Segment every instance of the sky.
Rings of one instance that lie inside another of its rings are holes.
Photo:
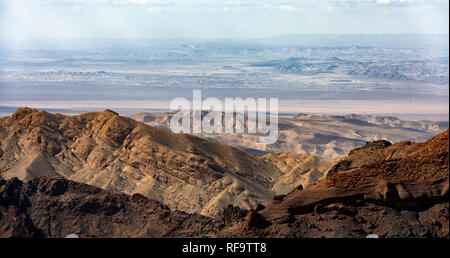
[[[148,38],[260,38],[291,34],[373,34],[396,33],[419,33],[448,34],[449,26],[449,0],[281,0],[0,0],[0,40],[57,39]]]

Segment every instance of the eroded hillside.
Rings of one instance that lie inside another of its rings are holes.
[[[10,117],[0,118],[0,171],[2,176],[7,179],[15,177],[26,181],[39,176],[62,176],[68,179],[102,188],[112,192],[130,194],[139,193],[151,199],[156,200],[174,209],[216,217],[230,204],[246,209],[250,209],[259,203],[269,202],[274,195],[286,193],[305,179],[302,171],[296,170],[286,173],[267,160],[256,157],[240,150],[217,142],[186,134],[175,134],[163,129],[154,128],[108,110],[73,116],[54,114],[27,108],[20,108]],[[326,166],[314,175],[318,178],[324,175]],[[283,182],[284,187],[278,187],[278,181]]]

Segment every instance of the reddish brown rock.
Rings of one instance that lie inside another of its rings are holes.
[[[281,200],[276,200],[267,205],[265,209],[260,212],[261,216],[272,225],[260,230],[248,230],[244,222],[238,223],[221,231],[220,236],[235,235],[249,237],[269,236],[274,237],[364,237],[371,233],[375,233],[382,237],[449,237],[449,219],[448,215],[449,203],[448,193],[449,183],[449,172],[448,168],[449,156],[449,131],[447,130],[425,143],[401,143],[390,145],[376,146],[376,151],[371,146],[368,151],[365,163],[358,167],[336,173],[322,180],[307,187],[301,191],[294,190]],[[364,149],[357,149],[358,155],[364,156]]]

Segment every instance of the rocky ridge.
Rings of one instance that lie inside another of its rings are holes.
[[[375,152],[372,145],[355,150],[349,157],[365,152],[368,157],[364,163],[355,168],[343,169],[303,189],[295,189],[287,195],[273,201],[260,211],[254,211],[261,222],[256,226],[250,226],[250,215],[222,231],[221,236],[235,235],[249,237],[364,237],[371,233],[384,237],[449,237],[449,201],[448,197],[449,181],[449,131],[447,130],[424,143],[400,143],[382,147],[378,143]]]

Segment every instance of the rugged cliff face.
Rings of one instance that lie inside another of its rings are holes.
[[[65,237],[70,234],[76,234],[80,237],[206,237],[218,227],[218,223],[210,218],[199,215],[188,214],[178,211],[173,211],[162,205],[139,194],[129,196],[122,194],[113,194],[98,188],[57,177],[50,178],[40,177],[31,180],[25,183],[16,178],[8,180],[0,180],[0,237]]]
[[[348,157],[351,162],[353,157],[366,154],[365,161],[355,168],[341,169],[328,177],[303,189],[297,189],[273,201],[260,211],[253,211],[247,217],[223,230],[221,236],[235,235],[244,236],[299,237],[363,237],[372,233],[385,237],[449,237],[448,191],[449,187],[449,131],[447,130],[425,143],[400,143],[392,145],[378,146],[374,149],[368,146],[352,151]]]
[[[259,203],[265,203],[271,200],[274,195],[286,193],[298,184],[311,181],[309,175],[295,169],[291,172],[278,169],[277,163],[283,156],[276,160],[259,158],[235,148],[216,142],[185,134],[175,134],[163,129],[158,129],[119,115],[112,111],[88,113],[76,116],[67,116],[26,108],[20,108],[10,117],[0,118],[0,174],[7,179],[15,177],[25,181],[40,176],[62,176],[68,179],[102,188],[109,191],[130,194],[138,193],[167,205],[173,209],[215,217],[219,216],[224,208],[231,204],[248,210]],[[309,162],[307,156],[301,159],[297,158],[303,170],[312,169],[313,163]],[[320,178],[324,175],[324,167],[314,173],[313,179]]]

